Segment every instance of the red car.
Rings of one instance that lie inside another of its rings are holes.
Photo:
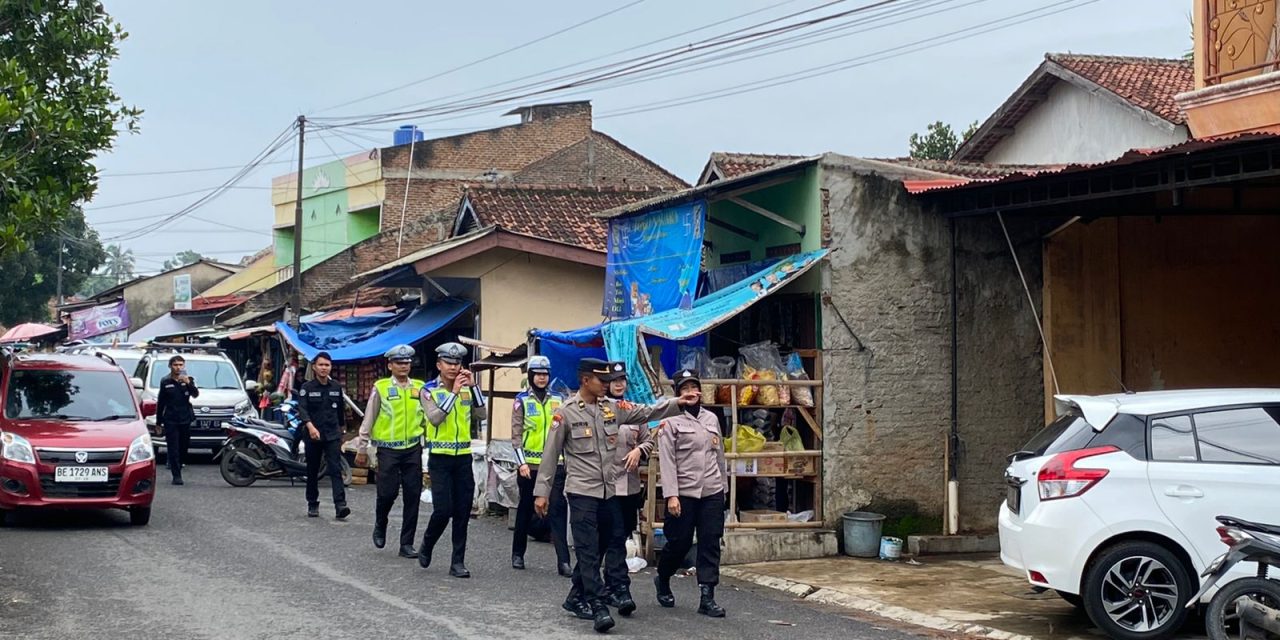
[[[151,440],[128,377],[110,359],[92,356],[35,353],[17,354],[2,352],[0,356],[0,396],[5,400],[0,422],[0,525],[11,510],[31,508],[77,509],[127,509],[132,525],[145,526],[150,520],[157,469]]]

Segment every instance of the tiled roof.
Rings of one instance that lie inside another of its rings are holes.
[[[766,154],[723,152],[712,152],[707,169],[714,167],[723,179],[728,179],[783,163],[800,159],[805,156],[793,155]],[[704,170],[704,181],[708,175]]]
[[[1194,89],[1194,71],[1190,60],[1154,58],[1065,54],[1047,54],[1047,59],[1101,86],[1139,107],[1175,124],[1185,124],[1185,116],[1177,106],[1174,96]]]
[[[496,226],[507,231],[604,252],[606,248],[607,227],[604,221],[592,215],[603,211],[652,198],[665,192],[652,189],[629,189],[601,187],[508,185],[477,185],[468,189],[466,197],[477,217],[480,227]]]

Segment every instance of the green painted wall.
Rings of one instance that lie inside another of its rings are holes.
[[[304,170],[303,177],[302,263],[304,271],[355,244],[378,233],[379,208],[375,207],[351,214],[348,207],[347,168],[343,161],[334,161]],[[294,234],[292,229],[276,229],[276,266],[283,266],[292,263]]]
[[[706,228],[706,237],[713,245],[714,260],[710,267],[720,266],[721,254],[751,251],[751,260],[764,260],[767,247],[800,243],[802,251],[812,251],[821,248],[821,201],[817,166],[812,166],[802,176],[792,181],[746,194],[741,199],[755,204],[795,222],[805,225],[807,231],[803,237],[790,229],[726,200],[712,202],[709,207],[709,217],[721,220],[758,235],[759,241],[746,238],[709,222]]]

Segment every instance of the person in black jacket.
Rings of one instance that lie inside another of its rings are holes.
[[[162,379],[157,396],[156,418],[157,426],[165,432],[167,463],[171,472],[173,485],[182,485],[182,462],[186,458],[190,439],[190,428],[195,419],[194,411],[191,404],[191,398],[198,397],[199,391],[194,380],[186,374],[185,359],[179,355],[174,355],[168,362],[170,374]]]
[[[303,384],[297,398],[299,417],[308,432],[306,441],[307,473],[306,499],[308,504],[308,517],[319,517],[319,469],[322,459],[327,460],[327,473],[331,478],[333,498],[337,519],[345,519],[351,512],[346,503],[342,472],[341,444],[345,426],[345,413],[342,387],[330,377],[333,362],[327,352],[319,352],[312,360],[313,379]]]

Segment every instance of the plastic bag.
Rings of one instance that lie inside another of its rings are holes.
[[[770,341],[765,341],[745,346],[741,348],[743,378],[751,380],[779,380],[783,375],[783,364],[776,345]],[[782,404],[782,393],[778,385],[760,385],[753,393],[758,404],[765,406],[777,406]],[[747,401],[740,404],[752,404]]]
[[[745,425],[738,424],[734,426],[737,434],[737,453],[749,453],[763,451],[765,440],[764,436],[754,429]],[[723,443],[726,451],[732,451],[732,441],[724,438]]]
[[[782,427],[779,436],[779,440],[783,445],[784,451],[797,451],[804,450],[804,445],[800,435],[796,427],[790,425]]]
[[[791,380],[809,380],[808,376],[798,353],[793,352],[789,356],[786,364],[787,378]],[[814,407],[814,398],[812,388],[807,386],[796,386],[791,388],[791,400],[797,405],[804,407]]]
[[[691,347],[681,344],[678,348],[678,357],[681,369],[690,369],[697,372],[701,378],[717,378],[718,376],[711,374],[711,360],[705,347]],[[704,403],[714,403],[716,389],[714,384],[703,382],[700,387]]]
[[[732,379],[735,360],[730,356],[722,356],[708,360],[708,377],[712,379]],[[712,384],[714,393],[709,396],[705,393],[708,385],[704,385],[704,397],[714,397],[717,404],[729,405],[731,401],[732,387],[728,386],[721,386],[717,388]]]

